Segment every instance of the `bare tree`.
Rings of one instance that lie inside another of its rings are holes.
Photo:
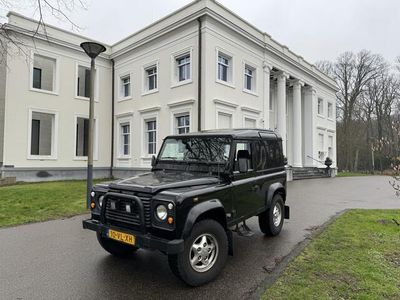
[[[81,29],[73,20],[71,16],[78,9],[85,9],[87,8],[85,0],[7,0],[0,0],[0,11],[4,12],[13,10],[22,5],[31,6],[38,19],[37,27],[29,33],[33,39],[38,35],[42,35],[46,38],[48,37],[45,16],[50,15],[63,22],[65,22],[71,26],[71,30],[76,31]],[[8,27],[8,24],[3,22],[0,26],[0,63],[4,63],[10,48],[9,45],[13,45],[16,50],[26,55],[27,54],[25,42],[10,31]]]
[[[336,79],[339,89],[337,96],[337,108],[339,121],[343,122],[341,125],[343,140],[344,154],[345,158],[344,165],[344,169],[353,169],[354,165],[353,154],[357,152],[352,141],[359,133],[353,131],[352,124],[356,113],[356,109],[360,107],[360,100],[363,93],[364,93],[369,82],[377,77],[388,67],[382,56],[363,50],[358,53],[346,52],[340,55],[337,60],[333,65],[333,77]]]

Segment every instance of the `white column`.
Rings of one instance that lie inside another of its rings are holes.
[[[287,157],[287,149],[286,145],[287,137],[287,128],[286,123],[287,125],[286,114],[286,79],[288,79],[288,74],[284,72],[281,72],[276,75],[277,79],[277,130],[279,134],[280,134],[282,138],[283,150],[284,155]]]
[[[269,122],[270,124],[269,116],[270,100],[271,102],[270,95],[270,72],[272,68],[271,66],[264,62],[263,69],[264,70],[263,75],[264,88],[263,107],[263,120],[264,124],[263,124],[265,129],[269,129],[270,127]]]
[[[297,79],[293,84],[293,167],[302,167],[302,122],[301,118],[302,114],[301,109],[301,87],[305,84]]]
[[[316,139],[316,132],[315,121],[317,105],[317,98],[316,91],[313,87],[309,86],[305,89],[304,108],[304,161],[304,166],[309,167],[315,167],[318,165],[314,159],[319,159],[317,158]]]

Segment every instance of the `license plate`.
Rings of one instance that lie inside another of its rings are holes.
[[[135,236],[130,234],[125,233],[109,229],[108,232],[108,237],[111,239],[119,241],[127,244],[134,245],[135,245]]]

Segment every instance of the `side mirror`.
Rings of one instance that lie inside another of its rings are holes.
[[[151,166],[154,167],[156,165],[157,161],[156,157],[153,155],[152,158],[151,162]]]
[[[287,165],[288,163],[287,157],[285,155],[284,157],[284,165]]]
[[[244,158],[238,158],[238,168],[240,173],[244,173],[248,172],[248,159],[243,157]]]

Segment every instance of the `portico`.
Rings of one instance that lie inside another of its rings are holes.
[[[311,84],[293,76],[289,72],[280,70],[270,65],[264,65],[265,82],[264,107],[264,122],[265,128],[275,130],[282,136],[283,150],[288,160],[288,164],[294,168],[311,167],[318,167],[318,151],[315,151],[316,142],[315,139],[315,118],[317,103],[316,89]]]

